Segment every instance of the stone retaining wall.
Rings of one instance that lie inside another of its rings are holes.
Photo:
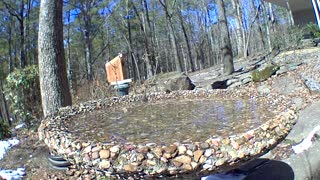
[[[60,109],[59,111],[45,118],[42,122],[39,128],[39,136],[49,147],[52,152],[61,155],[72,163],[77,168],[90,170],[90,174],[101,176],[112,176],[139,179],[143,177],[157,177],[181,175],[181,174],[192,173],[198,176],[225,170],[256,157],[266,152],[274,146],[288,134],[297,118],[294,108],[290,104],[283,96],[278,97],[272,93],[266,97],[259,95],[254,89],[244,88],[236,91],[221,90],[199,91],[179,91],[168,94],[164,93],[160,93],[150,94],[146,96],[140,95],[119,97],[104,100],[92,101]],[[272,119],[268,120],[259,127],[239,135],[233,135],[229,137],[211,138],[201,142],[197,142],[186,144],[178,142],[165,146],[161,146],[154,143],[142,144],[131,144],[133,143],[122,144],[118,142],[99,143],[89,142],[82,142],[71,134],[66,127],[65,124],[69,119],[72,116],[97,109],[106,109],[110,106],[133,103],[139,101],[144,101],[153,102],[159,100],[177,98],[187,98],[189,97],[199,97],[203,98],[210,97],[215,97],[225,99],[229,99],[242,97],[253,98],[264,98],[270,105],[274,107],[276,116]]]

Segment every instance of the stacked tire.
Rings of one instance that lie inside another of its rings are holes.
[[[60,156],[54,155],[53,155],[49,153],[48,155],[48,159],[49,163],[54,169],[61,170],[68,170],[68,167],[73,164],[71,164],[71,163]]]

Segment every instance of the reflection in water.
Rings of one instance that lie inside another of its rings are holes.
[[[122,107],[117,106],[102,110],[97,110],[93,112],[72,117],[71,121],[67,125],[69,130],[81,139],[87,141],[89,140],[103,142],[115,141],[124,142],[144,143],[153,142],[161,144],[171,143],[179,141],[202,141],[210,137],[210,135],[219,136],[230,135],[246,131],[253,127],[256,127],[262,124],[266,118],[272,116],[271,112],[266,111],[266,104],[261,102],[257,102],[253,99],[247,100],[226,100],[204,99],[193,99],[191,100],[170,100],[153,103],[137,103],[130,106]]]

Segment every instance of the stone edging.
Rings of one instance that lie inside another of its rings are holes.
[[[68,107],[62,108],[55,113],[43,119],[38,131],[40,140],[43,140],[48,146],[51,151],[60,155],[67,159],[78,168],[89,169],[100,175],[109,176],[133,177],[138,179],[144,177],[160,177],[166,175],[173,175],[189,173],[194,173],[198,175],[204,175],[227,169],[238,164],[249,160],[266,152],[286,136],[291,129],[297,118],[294,109],[284,97],[271,94],[266,97],[259,97],[258,93],[254,90],[249,90],[244,87],[236,92],[225,90],[193,91],[179,91],[168,94],[164,93],[156,93],[145,96],[141,95],[126,96],[122,97],[88,102]],[[107,108],[116,104],[127,104],[147,99],[152,102],[161,99],[169,99],[179,97],[205,97],[234,98],[248,96],[249,93],[251,98],[265,98],[269,104],[275,107],[276,116],[259,127],[242,134],[228,137],[210,138],[203,142],[196,142],[189,144],[185,144],[177,142],[167,146],[160,146],[154,143],[142,144],[121,144],[116,142],[104,143],[82,142],[68,132],[64,123],[72,116],[85,112],[91,111],[95,109]]]

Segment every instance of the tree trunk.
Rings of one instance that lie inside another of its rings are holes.
[[[239,0],[232,0],[232,5],[234,10],[235,18],[236,33],[237,39],[237,52],[239,57],[245,56],[244,53],[244,39],[243,32],[242,19],[242,15],[239,2],[237,1]]]
[[[163,0],[165,1],[163,3],[162,0],[159,0],[159,1],[163,8],[165,12],[166,16],[166,20],[169,33],[170,41],[172,49],[174,62],[176,70],[176,71],[181,72],[182,72],[182,66],[180,61],[179,58],[177,45],[176,38],[175,39],[173,24],[171,18],[171,14],[169,12],[168,7],[167,0]]]
[[[72,104],[71,97],[68,84],[64,52],[63,33],[62,13],[63,5],[63,0],[50,1],[52,0],[41,0],[40,6],[39,25],[39,36],[38,40],[39,56],[39,72],[41,93],[44,116],[47,116],[55,111],[60,107],[67,106]]]
[[[13,70],[13,65],[12,50],[12,34],[13,36],[12,31],[12,19],[9,17],[8,35],[8,47],[9,61],[9,65],[8,70],[9,68],[9,72],[10,74]]]
[[[294,26],[294,21],[292,12],[291,7],[289,1],[286,1],[287,9],[287,13],[288,19],[290,26]]]
[[[223,63],[224,73],[226,75],[232,74],[234,72],[233,57],[231,44],[230,40],[229,31],[227,24],[227,20],[226,17],[224,4],[223,0],[218,0],[219,16],[219,23],[221,31],[222,43],[221,54]]]
[[[24,0],[21,1],[19,16],[21,18],[17,19],[19,20],[20,30],[20,64],[21,68],[23,68],[28,65],[27,64],[25,52],[25,37],[24,20]]]
[[[266,3],[262,2],[262,6],[265,19],[266,27],[266,34],[268,46],[268,51],[271,52],[272,52],[271,36],[270,33],[270,22],[267,14],[267,10],[265,6],[265,4]]]
[[[3,86],[1,78],[0,81],[0,113],[2,114],[0,114],[2,118],[6,121],[9,126],[11,126],[11,123],[9,115],[6,101],[5,96],[3,92]],[[0,119],[1,121],[1,117]]]
[[[73,71],[71,59],[71,49],[70,45],[71,47],[70,38],[70,27],[71,15],[71,11],[69,8],[68,12],[67,16],[68,16],[67,35],[67,48],[68,46],[67,51],[67,75],[69,84],[70,92],[70,93],[74,95],[75,94],[73,82]]]
[[[193,62],[191,48],[189,40],[186,29],[184,24],[183,19],[181,12],[180,10],[179,14],[179,18],[182,29],[184,36],[185,41],[187,46],[188,53],[188,57],[191,70],[193,73],[195,70],[194,64]],[[188,71],[188,69],[185,70]]]

